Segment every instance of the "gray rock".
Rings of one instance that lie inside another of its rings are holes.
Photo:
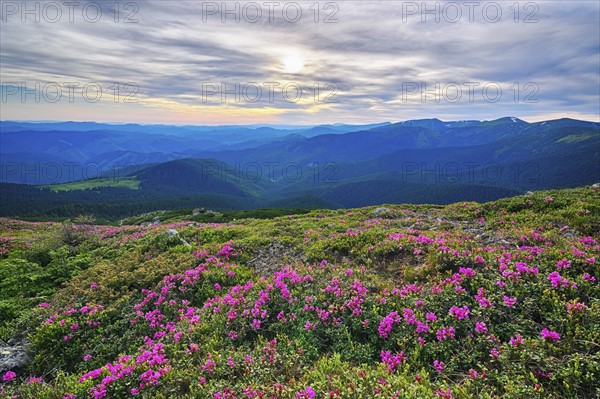
[[[13,338],[8,341],[6,346],[0,346],[0,374],[5,371],[18,369],[23,367],[31,361],[27,353],[27,344],[24,342]]]
[[[168,228],[167,233],[169,236],[170,237],[175,237],[179,238],[180,242],[188,247],[192,248],[191,247],[191,246],[184,238],[180,236],[178,231],[174,229],[169,229]]]
[[[596,183],[591,186],[594,188],[600,188],[600,183]]]
[[[375,217],[381,217],[390,215],[393,211],[391,209],[383,207],[379,207],[372,211],[371,215]]]
[[[268,246],[260,249],[254,258],[247,263],[254,268],[255,272],[263,276],[268,276],[289,266],[293,266],[304,263],[307,259],[306,254],[301,251],[295,249],[291,246],[278,242],[274,242]]]

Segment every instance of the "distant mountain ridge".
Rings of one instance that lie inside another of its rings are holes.
[[[46,209],[49,202],[56,210],[73,203],[88,209],[101,208],[117,197],[121,203],[142,204],[150,211],[152,207],[211,206],[224,209],[240,209],[297,204],[337,207],[363,206],[385,202],[415,202],[448,203],[464,200],[488,201],[533,190],[575,187],[600,182],[600,123],[563,119],[530,123],[511,116],[489,121],[463,121],[445,122],[435,118],[364,126],[332,125],[287,129],[235,127],[211,128],[202,132],[185,130],[165,134],[165,125],[145,134],[136,130],[142,125],[135,125],[129,132],[96,129],[98,124],[84,124],[88,131],[31,130],[30,126],[8,123],[9,131],[0,133],[0,182],[46,184],[99,177],[139,181],[139,190],[107,185],[106,179],[84,185],[99,194],[95,196],[68,190],[58,193],[17,185],[2,185],[2,195],[12,203],[11,207],[0,206],[0,215],[11,216],[14,209],[33,208]],[[58,169],[59,179],[42,169],[50,164],[57,168],[65,163],[73,170],[71,163],[86,165],[90,171],[102,172],[86,176]],[[42,199],[22,202],[19,198],[34,198],[37,192]],[[15,131],[18,126],[28,130]]]

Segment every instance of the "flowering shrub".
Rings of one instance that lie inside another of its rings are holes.
[[[55,295],[48,295],[17,324],[28,334],[33,361],[21,370],[3,370],[0,393],[25,398],[292,398],[562,398],[595,397],[600,374],[598,288],[600,246],[593,222],[577,219],[577,229],[566,228],[574,218],[594,218],[600,208],[599,196],[587,191],[556,191],[527,197],[503,200],[483,205],[464,203],[443,207],[392,206],[385,218],[373,218],[373,208],[316,212],[291,218],[196,226],[185,223],[168,226],[97,228],[99,244],[82,243],[94,265],[80,270]],[[262,260],[286,265],[262,274],[252,268],[274,240],[294,247],[304,257]],[[65,253],[65,259],[75,259],[75,254]],[[582,207],[592,212],[578,214]],[[177,237],[168,230],[177,229]]]

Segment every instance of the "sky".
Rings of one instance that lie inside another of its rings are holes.
[[[511,115],[531,122],[565,117],[600,121],[600,2],[594,1],[377,1],[165,1],[0,1],[0,120],[58,120],[212,125],[221,124],[288,124],[367,123],[425,118],[448,120],[478,119],[487,120]]]

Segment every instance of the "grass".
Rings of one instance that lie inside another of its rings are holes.
[[[41,186],[44,188],[48,188],[54,192],[67,191],[72,191],[92,189],[102,187],[110,187],[127,188],[133,190],[139,189],[140,181],[134,178],[121,178],[119,179],[105,178],[103,179],[94,179],[60,184]]]

